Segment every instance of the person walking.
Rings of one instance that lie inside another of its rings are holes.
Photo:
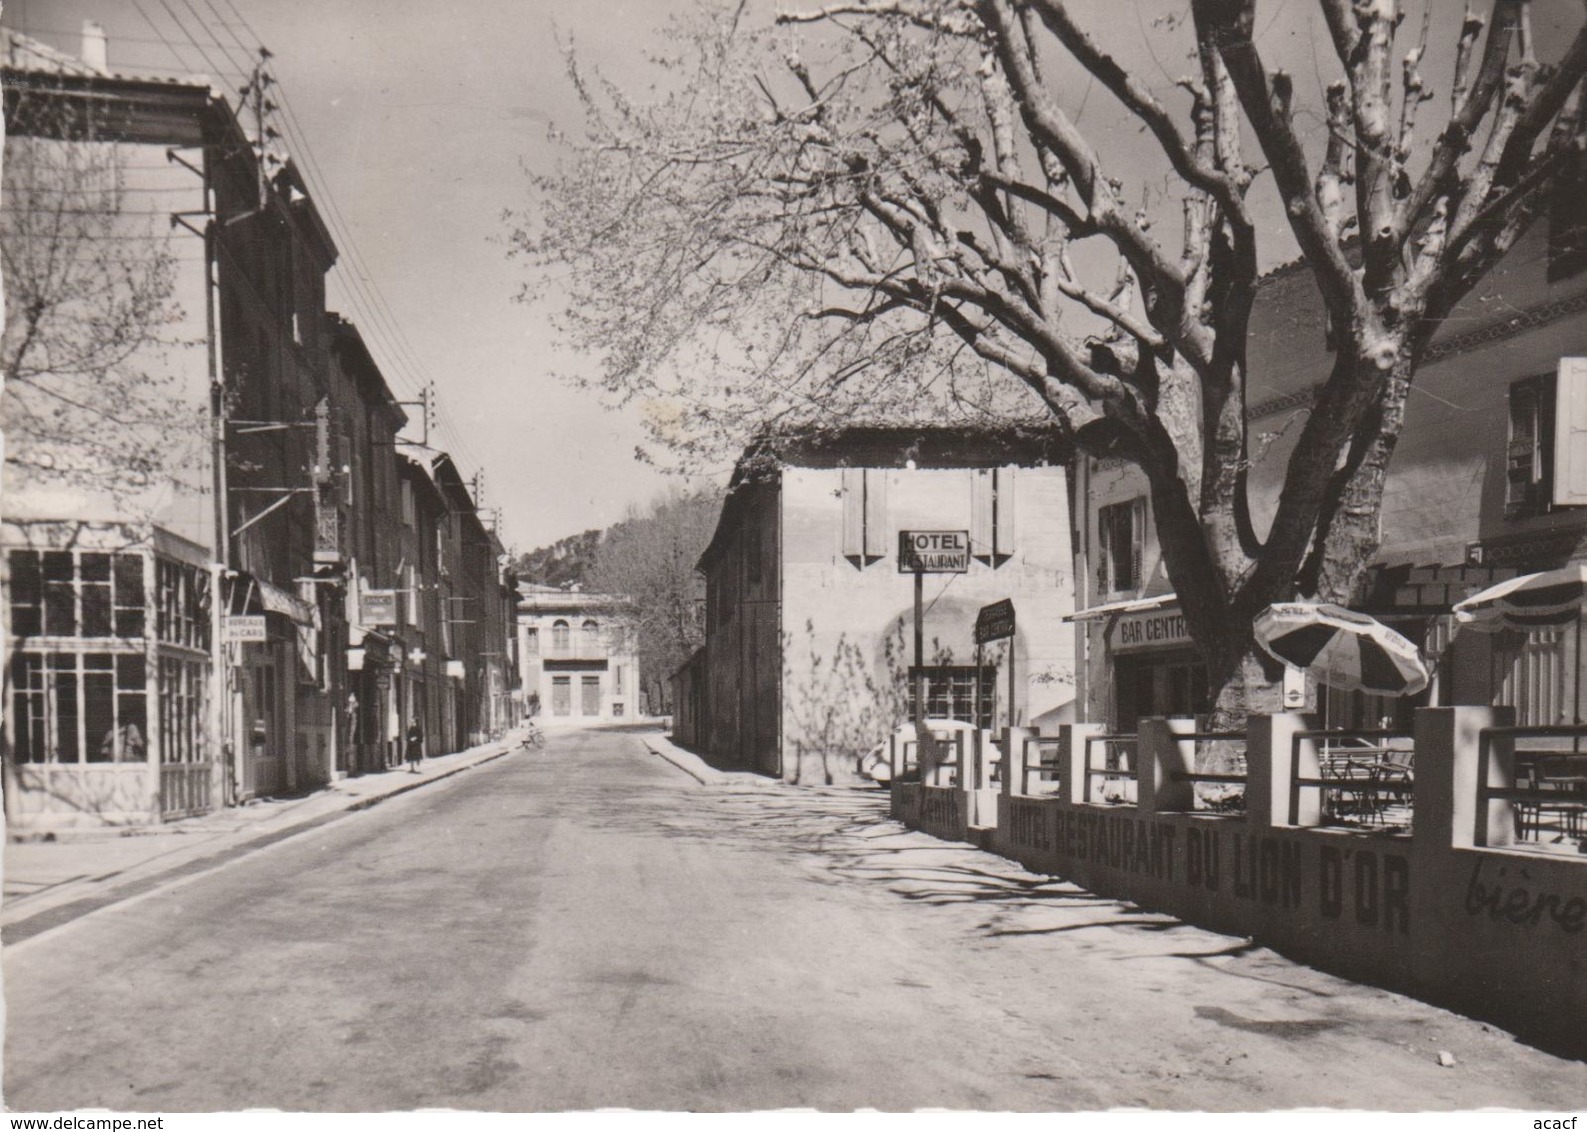
[[[406,759],[409,765],[411,773],[419,773],[423,755],[423,732],[416,721],[409,728],[406,735]]]

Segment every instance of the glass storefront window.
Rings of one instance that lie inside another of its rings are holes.
[[[11,729],[17,763],[142,762],[147,755],[147,721],[144,665],[142,657],[98,652],[44,654],[19,652],[14,666]]]
[[[77,551],[44,551],[18,550],[9,554],[10,578],[9,585],[13,632],[17,637],[108,638],[138,639],[145,632],[143,571],[144,557],[136,554]]]

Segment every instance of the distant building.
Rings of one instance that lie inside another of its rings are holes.
[[[911,698],[924,675],[928,716],[966,720],[990,728],[1066,718],[1073,696],[1073,634],[1062,618],[1073,609],[1066,447],[1053,432],[853,427],[746,453],[736,472],[714,537],[699,561],[706,580],[706,643],[674,678],[674,736],[717,763],[797,780],[851,777],[855,758],[912,716]],[[968,537],[968,571],[925,575],[923,672],[914,668],[914,574],[899,571],[899,533],[909,531],[964,531]],[[977,669],[973,629],[980,607],[1005,600],[1016,608],[1011,701],[1008,642],[988,644]]]
[[[537,703],[540,719],[551,722],[607,722],[631,719],[639,714],[640,692],[637,640],[631,601],[628,597],[522,583],[519,587],[518,646],[524,695],[531,705]]]

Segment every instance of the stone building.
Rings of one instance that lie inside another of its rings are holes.
[[[521,583],[517,615],[519,660],[522,686],[528,709],[537,712],[539,720],[552,724],[628,721],[639,715],[640,691],[636,633],[632,620],[632,602],[625,596]]]
[[[1506,704],[1516,708],[1521,723],[1559,723],[1572,714],[1576,680],[1586,680],[1572,632],[1454,633],[1450,606],[1494,581],[1587,559],[1587,400],[1587,277],[1548,224],[1538,224],[1455,311],[1431,342],[1408,401],[1404,429],[1389,469],[1381,520],[1383,540],[1361,608],[1417,640],[1438,670],[1434,685],[1419,697],[1390,699],[1322,692],[1320,706],[1330,724],[1374,725],[1387,716],[1406,726],[1418,704]],[[1075,466],[1080,538],[1076,549],[1077,623],[1088,664],[1080,672],[1081,718],[1131,733],[1141,717],[1207,711],[1206,673],[1187,633],[1163,565],[1146,484],[1138,469],[1122,461],[1081,457]],[[1254,435],[1250,487],[1255,528],[1261,533],[1272,515],[1283,470],[1318,385],[1328,374],[1323,309],[1309,272],[1297,262],[1264,276],[1251,321],[1249,418]]]
[[[971,429],[848,427],[748,451],[735,474],[715,535],[699,561],[706,580],[706,643],[676,675],[674,736],[717,763],[798,780],[850,777],[856,757],[911,717],[911,698],[924,679],[927,716],[959,719],[990,728],[1064,719],[1073,696],[1073,634],[1062,618],[1073,609],[1066,448],[1051,432],[1022,433]],[[914,666],[913,574],[900,571],[899,534],[909,531],[964,531],[968,537],[967,572],[925,575],[922,667]],[[988,644],[977,668],[973,630],[980,607],[1004,600],[1014,603],[1017,627],[1012,642]]]

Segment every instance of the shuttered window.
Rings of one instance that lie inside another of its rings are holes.
[[[1567,357],[1560,359],[1556,375],[1554,446],[1555,456],[1551,502],[1558,506],[1587,506],[1587,357]]]
[[[887,552],[888,541],[886,499],[887,472],[880,469],[844,468],[841,472],[841,489],[843,512],[843,556],[857,567],[862,568],[883,558]]]
[[[1552,472],[1555,422],[1554,375],[1543,375],[1512,383],[1509,392],[1509,430],[1506,454],[1506,518],[1517,518],[1542,514],[1547,511],[1552,497]]]
[[[1145,521],[1145,499],[1136,499],[1098,508],[1098,545],[1097,564],[1099,594],[1105,598],[1136,595],[1142,586],[1142,565]]]
[[[1015,473],[1013,468],[979,469],[973,472],[971,510],[971,549],[973,557],[995,567],[1008,560],[1013,555],[1014,521],[1014,493]]]

